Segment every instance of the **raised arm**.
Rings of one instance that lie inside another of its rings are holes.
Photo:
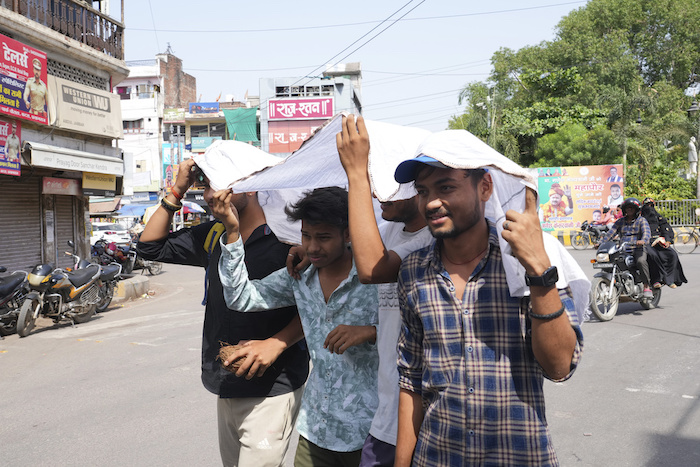
[[[161,240],[167,237],[172,223],[174,212],[166,209],[160,206],[153,214],[146,225],[139,241],[146,242]],[[194,176],[191,170],[194,165],[194,159],[188,159],[179,164],[178,169],[178,174],[173,189],[178,195],[183,195],[190,187],[194,182]],[[180,203],[179,199],[171,192],[165,197],[169,202],[176,205]]]
[[[364,283],[378,283],[395,282],[401,263],[401,259],[398,254],[385,248],[380,235],[374,214],[368,168],[368,160],[370,147],[368,134],[363,118],[359,116],[356,123],[353,114],[343,118],[342,131],[336,135],[337,146],[340,159],[348,178],[349,206],[349,223],[350,235],[353,246],[353,253],[360,281]]]
[[[532,348],[536,359],[546,374],[553,380],[560,380],[569,375],[577,343],[577,337],[557,289],[555,285],[548,287],[530,286],[532,334]],[[514,255],[525,269],[526,273],[531,276],[540,276],[552,265],[545,250],[542,233],[536,211],[536,195],[527,188],[525,209],[523,213],[512,210],[507,211],[502,236],[510,245]]]

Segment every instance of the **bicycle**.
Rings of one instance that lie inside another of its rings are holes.
[[[700,241],[700,234],[697,226],[693,226],[691,231],[685,231],[680,233],[675,236],[675,240],[673,244],[674,249],[680,254],[688,254],[693,252],[697,248]]]

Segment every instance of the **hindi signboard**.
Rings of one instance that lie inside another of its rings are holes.
[[[47,105],[47,58],[46,53],[32,48],[10,38],[0,34],[0,41],[2,49],[0,56],[0,113],[42,124],[48,124]]]
[[[538,190],[540,201],[539,213],[542,229],[546,231],[567,230],[576,230],[580,228],[582,223],[586,220],[590,222],[600,218],[604,205],[612,208],[621,204],[624,198],[624,179],[623,168],[621,164],[597,166],[548,167],[536,169],[538,174]]]
[[[315,99],[270,99],[268,103],[268,120],[297,120],[320,119],[332,118],[333,114],[333,98],[317,98]]]
[[[16,176],[21,176],[21,170],[20,153],[21,149],[21,126],[19,122],[11,121],[4,121],[0,120],[0,174]]]

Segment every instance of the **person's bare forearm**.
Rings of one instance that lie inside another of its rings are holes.
[[[394,467],[410,467],[411,465],[419,431],[423,420],[423,413],[421,396],[405,389],[400,389],[399,399],[398,422],[398,429],[395,462]]]
[[[536,359],[546,374],[554,380],[560,380],[569,374],[572,360],[576,345],[576,336],[565,310],[559,317],[549,320],[531,318],[532,328],[532,349]],[[531,294],[532,314],[548,315],[557,311],[563,306],[557,288],[531,287]]]

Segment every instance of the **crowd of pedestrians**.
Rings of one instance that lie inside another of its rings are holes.
[[[226,466],[281,466],[295,426],[300,436],[294,463],[299,466],[333,466],[558,465],[545,414],[543,378],[564,382],[574,373],[584,346],[580,328],[589,286],[582,271],[553,237],[541,233],[535,190],[525,171],[466,132],[455,130],[433,134],[395,170],[395,181],[415,186],[415,197],[381,203],[383,221],[379,227],[375,219],[368,165],[371,142],[363,120],[344,116],[342,130],[337,136],[338,152],[349,186],[316,188],[286,206],[288,219],[301,222],[301,248],[282,244],[268,225],[256,193],[233,193],[228,189],[215,191],[192,160],[181,162],[174,186],[144,229],[137,249],[147,259],[206,267],[205,316],[202,348],[202,381],[208,390],[218,395],[217,413],[221,459]],[[185,192],[197,178],[207,187],[204,196],[218,220],[172,233],[167,230]],[[220,341],[242,346],[223,363],[216,360]],[[242,364],[235,374],[221,368],[236,359]],[[295,266],[297,258],[310,265],[305,269]]]

